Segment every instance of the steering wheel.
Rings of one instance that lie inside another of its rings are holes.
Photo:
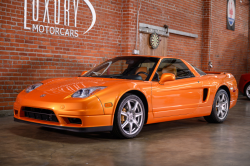
[[[148,76],[148,73],[141,71],[139,72],[135,75],[144,74],[147,76]]]

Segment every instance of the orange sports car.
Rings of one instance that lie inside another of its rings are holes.
[[[238,96],[238,90],[236,81],[233,75],[229,73],[203,72],[182,59],[165,57],[141,56],[123,56],[108,60],[87,72],[83,72],[81,76],[73,78],[61,78],[49,79],[30,86],[19,94],[14,105],[14,120],[18,122],[23,122],[48,127],[73,131],[86,132],[111,131],[115,135],[122,138],[132,138],[138,135],[145,124],[155,123],[183,119],[203,116],[207,122],[220,123],[224,121],[227,117],[229,109],[236,104]]]

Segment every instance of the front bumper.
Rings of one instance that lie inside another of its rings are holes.
[[[94,95],[85,99],[64,98],[64,96],[47,94],[46,97],[40,97],[42,93],[38,91],[34,91],[34,93],[30,94],[29,93],[21,92],[18,96],[14,105],[14,118],[19,120],[33,123],[58,127],[69,128],[67,127],[76,128],[86,128],[112,126],[113,124],[113,115],[105,115],[104,113],[102,104],[98,98]],[[25,115],[24,110],[22,109],[26,107],[41,109],[52,110],[58,121],[50,121],[43,118],[33,118]],[[81,120],[81,123],[73,123],[69,121],[69,118],[76,118]]]
[[[14,117],[14,121],[24,123],[38,125],[44,127],[52,128],[62,130],[64,130],[76,132],[84,132],[82,133],[91,132],[99,132],[108,131],[112,131],[113,126],[109,126],[93,127],[82,128],[78,127],[71,127],[59,126],[44,124],[32,122],[18,119]]]

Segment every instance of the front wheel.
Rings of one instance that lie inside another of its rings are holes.
[[[225,121],[227,117],[229,109],[229,99],[228,95],[226,91],[222,89],[220,89],[215,96],[213,105],[211,114],[209,115],[211,116],[206,116],[204,117],[207,122],[212,123],[221,123]]]
[[[117,107],[117,108],[114,119],[113,129],[112,133],[117,137],[122,138],[133,138],[137,136],[139,134],[143,127],[145,119],[145,111],[144,106],[141,100],[138,96],[131,94],[127,94],[123,97],[122,97],[121,101]]]

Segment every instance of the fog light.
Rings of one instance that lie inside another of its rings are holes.
[[[77,118],[68,118],[69,122],[75,124],[82,124],[82,123],[81,119]]]
[[[14,115],[18,115],[18,110],[14,110]]]

